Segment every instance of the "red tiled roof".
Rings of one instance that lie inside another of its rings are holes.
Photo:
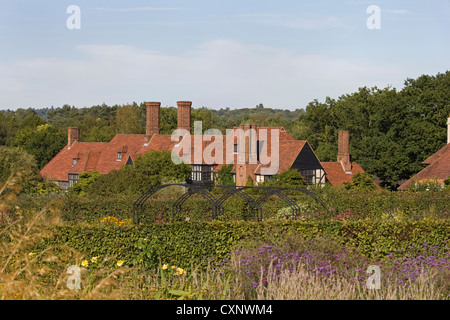
[[[364,174],[364,171],[360,165],[355,162],[351,162],[352,168],[351,174],[346,174],[340,162],[321,162],[322,165],[326,173],[326,177],[329,182],[334,186],[342,185],[344,182],[352,183],[352,179],[355,174],[359,172]]]
[[[66,145],[40,172],[41,176],[53,180],[68,181],[68,173],[79,173],[84,172],[87,164],[90,152],[97,152],[103,150],[109,143],[83,142],[75,142],[70,149]],[[73,166],[73,159],[77,159],[77,163]]]
[[[281,140],[280,138],[279,145],[279,149],[278,164],[279,166],[278,173],[283,172],[291,168],[294,162],[297,158],[300,152],[307,143],[307,141],[303,140]],[[254,173],[256,174],[260,174],[262,168],[268,168],[272,164],[260,164],[256,169]],[[268,144],[267,155],[269,158],[272,156],[271,151],[271,146],[272,145]]]
[[[437,160],[442,156],[446,155],[446,154],[450,153],[450,144],[446,144],[445,146],[436,152],[424,161],[421,163],[426,164],[430,164]]]
[[[162,135],[158,134],[154,135],[148,140],[145,135],[136,135],[118,134],[109,143],[75,142],[70,149],[67,146],[56,155],[41,171],[41,176],[45,177],[51,180],[68,181],[68,173],[75,173],[90,172],[95,170],[105,174],[113,170],[117,170],[126,164],[129,157],[134,161],[137,155],[152,150],[172,150],[177,143],[171,140],[172,135]],[[268,157],[271,157],[271,134],[272,130],[279,129],[279,172],[289,169],[303,147],[308,142],[295,140],[286,131],[283,127],[257,127],[257,136],[261,139],[263,129],[267,130],[267,142]],[[197,163],[197,159],[202,159],[202,164],[206,163],[204,157],[199,156],[199,151],[195,147],[195,143],[197,138],[201,137],[201,153],[212,150],[206,148],[216,140],[204,141],[206,136],[197,136],[191,135],[191,153],[190,158],[192,164]],[[220,169],[223,163],[228,163],[226,156],[226,135],[221,136],[223,147],[223,152],[222,156],[217,155],[222,159],[217,165],[216,170]],[[255,165],[256,173],[261,173],[262,165]],[[233,163],[237,163],[237,155],[233,154],[232,158]],[[117,160],[117,153],[122,152],[121,160]],[[73,159],[77,158],[77,163],[73,166]],[[215,152],[212,152],[211,157],[216,156]]]
[[[448,144],[442,148],[423,162],[424,163],[429,165],[400,186],[398,190],[407,190],[409,186],[413,183],[420,182],[424,183],[429,182],[440,184],[444,184],[444,180],[450,176],[450,144]]]

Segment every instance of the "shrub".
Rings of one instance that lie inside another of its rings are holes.
[[[270,179],[264,182],[262,185],[263,186],[279,188],[302,188],[306,187],[304,178],[297,169],[292,168],[279,174],[275,175]]]
[[[365,172],[364,173],[358,172],[352,178],[352,183],[345,182],[344,185],[347,190],[367,191],[374,190],[377,188],[374,184],[374,180],[373,176]]]
[[[327,239],[324,243],[335,243],[340,246],[345,246],[352,250],[356,250],[369,259],[385,257],[392,252],[400,253],[396,249],[412,245],[419,246],[426,242],[430,246],[438,246],[444,248],[448,245],[448,236],[450,229],[450,221],[431,221],[391,223],[385,223],[365,221],[332,221],[311,223],[298,221],[273,221],[260,223],[239,221],[231,222],[190,222],[142,225],[136,226],[109,224],[97,226],[88,225],[68,226],[58,226],[55,231],[55,236],[49,243],[64,243],[86,255],[103,257],[114,256],[130,264],[143,263],[149,268],[155,268],[159,260],[188,269],[192,265],[204,268],[208,265],[209,259],[224,259],[237,247],[247,247],[256,241],[267,245],[287,243],[293,239],[304,239],[308,241],[320,238]]]
[[[95,171],[80,173],[79,175],[79,179],[72,187],[69,191],[70,194],[73,194],[79,196],[86,196],[89,190],[91,185],[95,183],[99,178],[103,176],[100,172],[93,170]]]
[[[224,164],[218,172],[217,171],[216,180],[217,184],[233,186],[235,185],[235,183],[232,172],[231,172],[233,168],[233,164]]]

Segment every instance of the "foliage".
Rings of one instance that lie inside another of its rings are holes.
[[[142,155],[137,156],[134,162],[134,169],[143,175],[147,176],[151,176],[158,175],[165,178],[178,180],[181,181],[186,181],[190,177],[191,171],[191,166],[187,164],[183,163],[176,165],[172,160],[172,156],[171,151],[167,150],[156,151],[155,149],[150,151],[146,152]]]
[[[304,177],[300,174],[298,170],[292,168],[279,174],[272,176],[272,178],[264,182],[262,185],[263,186],[279,188],[304,188],[306,185],[304,179]]]
[[[42,195],[44,196],[50,194],[56,194],[61,192],[61,190],[59,186],[53,182],[45,180],[38,182],[36,186],[36,192],[38,195]]]
[[[69,191],[70,194],[73,194],[82,197],[87,195],[92,184],[96,182],[100,177],[104,176],[99,172],[94,170],[95,171],[80,173],[79,175],[79,179],[72,187]]]
[[[444,184],[445,188],[450,188],[450,176],[444,180]]]
[[[386,257],[389,253],[407,245],[419,246],[426,242],[431,246],[445,246],[450,229],[449,220],[437,221],[384,222],[362,221],[349,222],[345,221],[330,221],[313,223],[296,221],[273,221],[260,223],[236,221],[229,222],[189,223],[175,223],[132,226],[59,226],[52,243],[65,243],[85,254],[92,256],[118,256],[129,264],[145,263],[148,268],[156,268],[158,260],[186,268],[192,265],[206,267],[209,259],[224,259],[235,246],[248,244],[256,239],[266,244],[280,242],[291,237],[301,237],[309,241],[318,237],[333,238],[340,244],[359,252],[369,258]],[[141,261],[137,261],[135,257],[142,257]]]
[[[43,168],[66,144],[67,140],[67,136],[60,132],[58,128],[45,124],[32,129],[29,128],[18,131],[14,140],[11,145],[19,148],[27,152],[35,157],[39,168]]]
[[[236,184],[235,183],[232,172],[233,166],[233,164],[224,164],[217,173],[216,176],[216,183],[222,185],[234,186]]]
[[[179,165],[175,165],[171,159],[171,152],[167,150],[157,151],[153,150],[137,156],[132,166],[123,166],[118,170],[114,170],[105,175],[97,173],[80,174],[80,181],[74,185],[75,189],[69,193],[77,194],[81,196],[89,195],[90,196],[113,196],[122,195],[133,196],[140,195],[145,192],[167,180],[185,182],[190,176],[191,169],[189,165],[183,163]]]
[[[143,133],[142,126],[140,122],[140,115],[139,108],[135,105],[124,105],[126,106],[121,106],[117,108],[116,113],[116,117],[115,121],[116,125],[116,132],[119,134],[138,134]]]
[[[17,181],[20,185],[23,192],[31,192],[35,187],[38,181],[38,168],[34,157],[26,152],[25,152],[20,149],[0,146],[0,185],[5,183],[11,176],[15,176]]]
[[[381,89],[375,88],[361,88],[355,93],[343,95],[336,99],[327,98],[323,103],[316,100],[307,106],[306,113],[300,116],[300,121],[310,128],[305,137],[310,143],[321,161],[334,161],[337,149],[337,130],[350,130],[350,151],[354,160],[361,164],[366,171],[378,177],[385,183],[395,187],[399,180],[406,179],[423,168],[422,161],[441,148],[445,141],[446,128],[445,123],[450,110],[447,102],[450,96],[450,71],[434,76],[422,76],[417,79],[408,79],[405,83],[405,87],[400,91],[390,88]]]
[[[124,166],[118,170],[114,170],[104,175],[102,175],[91,184],[89,186],[87,190],[87,195],[94,197],[112,197],[120,195],[126,195],[128,196],[139,195],[148,190],[160,184],[162,178],[158,175],[146,175],[132,167],[128,166]]]
[[[374,178],[369,174],[365,172],[363,173],[358,172],[352,177],[352,181],[353,183],[344,182],[345,189],[350,190],[365,191],[374,190],[377,188],[374,184]]]
[[[446,193],[394,193],[390,192],[352,193],[342,190],[325,190],[329,201],[334,191],[342,202],[332,201],[337,209],[327,214],[300,221],[291,220],[255,222],[243,221],[185,221],[132,225],[130,219],[130,208],[133,198],[85,198],[68,196],[4,198],[0,190],[0,207],[9,210],[12,218],[5,227],[0,225],[0,269],[0,298],[13,299],[81,299],[118,298],[177,299],[236,298],[243,299],[308,297],[313,291],[315,297],[331,297],[373,299],[427,298],[442,299],[448,297],[449,236],[450,222],[434,212],[445,210],[448,199]],[[367,278],[365,270],[370,263],[382,266],[382,290],[368,291],[361,287]],[[82,268],[82,290],[72,291],[66,289],[67,266],[74,264]],[[363,218],[362,211],[367,210],[377,213],[374,207],[385,202],[399,206],[395,214]],[[349,218],[343,213],[340,219],[334,219],[342,207],[350,203],[346,198],[354,198],[351,207],[359,215]],[[427,215],[419,219],[411,219],[407,213],[409,207],[428,208]],[[192,205],[194,209],[201,204],[197,199]],[[16,184],[13,175],[7,184]],[[151,207],[158,205],[158,201],[151,201]],[[12,185],[14,193],[20,190]],[[60,212],[66,222],[59,219]],[[59,203],[60,198],[67,202]]]

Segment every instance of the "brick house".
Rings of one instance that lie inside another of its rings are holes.
[[[355,163],[350,163],[348,152],[348,132],[342,143],[342,150],[337,163],[321,163],[310,145],[306,140],[296,140],[282,127],[258,127],[254,125],[244,124],[232,130],[241,129],[246,135],[244,146],[239,146],[235,136],[232,153],[233,173],[237,186],[244,186],[249,177],[255,185],[271,178],[272,174],[277,174],[292,168],[298,169],[309,185],[324,185],[326,180],[334,186],[350,179],[353,174],[363,170]],[[172,135],[160,134],[160,102],[146,102],[146,133],[130,135],[126,134],[118,134],[109,142],[104,143],[90,142],[80,142],[80,128],[68,128],[68,143],[40,172],[41,176],[57,183],[61,188],[66,190],[79,180],[79,173],[95,171],[106,174],[125,165],[132,165],[137,155],[153,150],[171,150],[179,144],[172,140]],[[194,134],[190,136],[193,145],[190,155],[190,162],[192,166],[191,179],[193,183],[212,183],[216,172],[222,167],[223,163],[228,163],[224,157],[221,161],[210,163],[205,162],[203,157],[198,158],[198,153],[206,151],[208,146],[218,141],[205,139]],[[177,105],[177,127],[191,132],[191,101],[179,101]],[[268,164],[261,161],[261,153],[263,149],[271,156],[271,144],[276,141],[279,147],[278,170],[269,174],[265,170]],[[221,136],[224,156],[225,158],[228,134]],[[194,141],[201,138],[201,150],[196,149]],[[276,140],[266,138],[274,131],[278,132]],[[255,141],[257,148],[250,148],[250,140]]]

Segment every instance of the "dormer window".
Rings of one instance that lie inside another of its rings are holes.
[[[77,163],[78,158],[77,160],[77,158],[73,158],[72,165],[73,168]]]
[[[122,152],[117,152],[117,161],[121,161],[122,159]]]
[[[238,154],[238,144],[234,144],[234,151],[233,149],[234,154]]]

